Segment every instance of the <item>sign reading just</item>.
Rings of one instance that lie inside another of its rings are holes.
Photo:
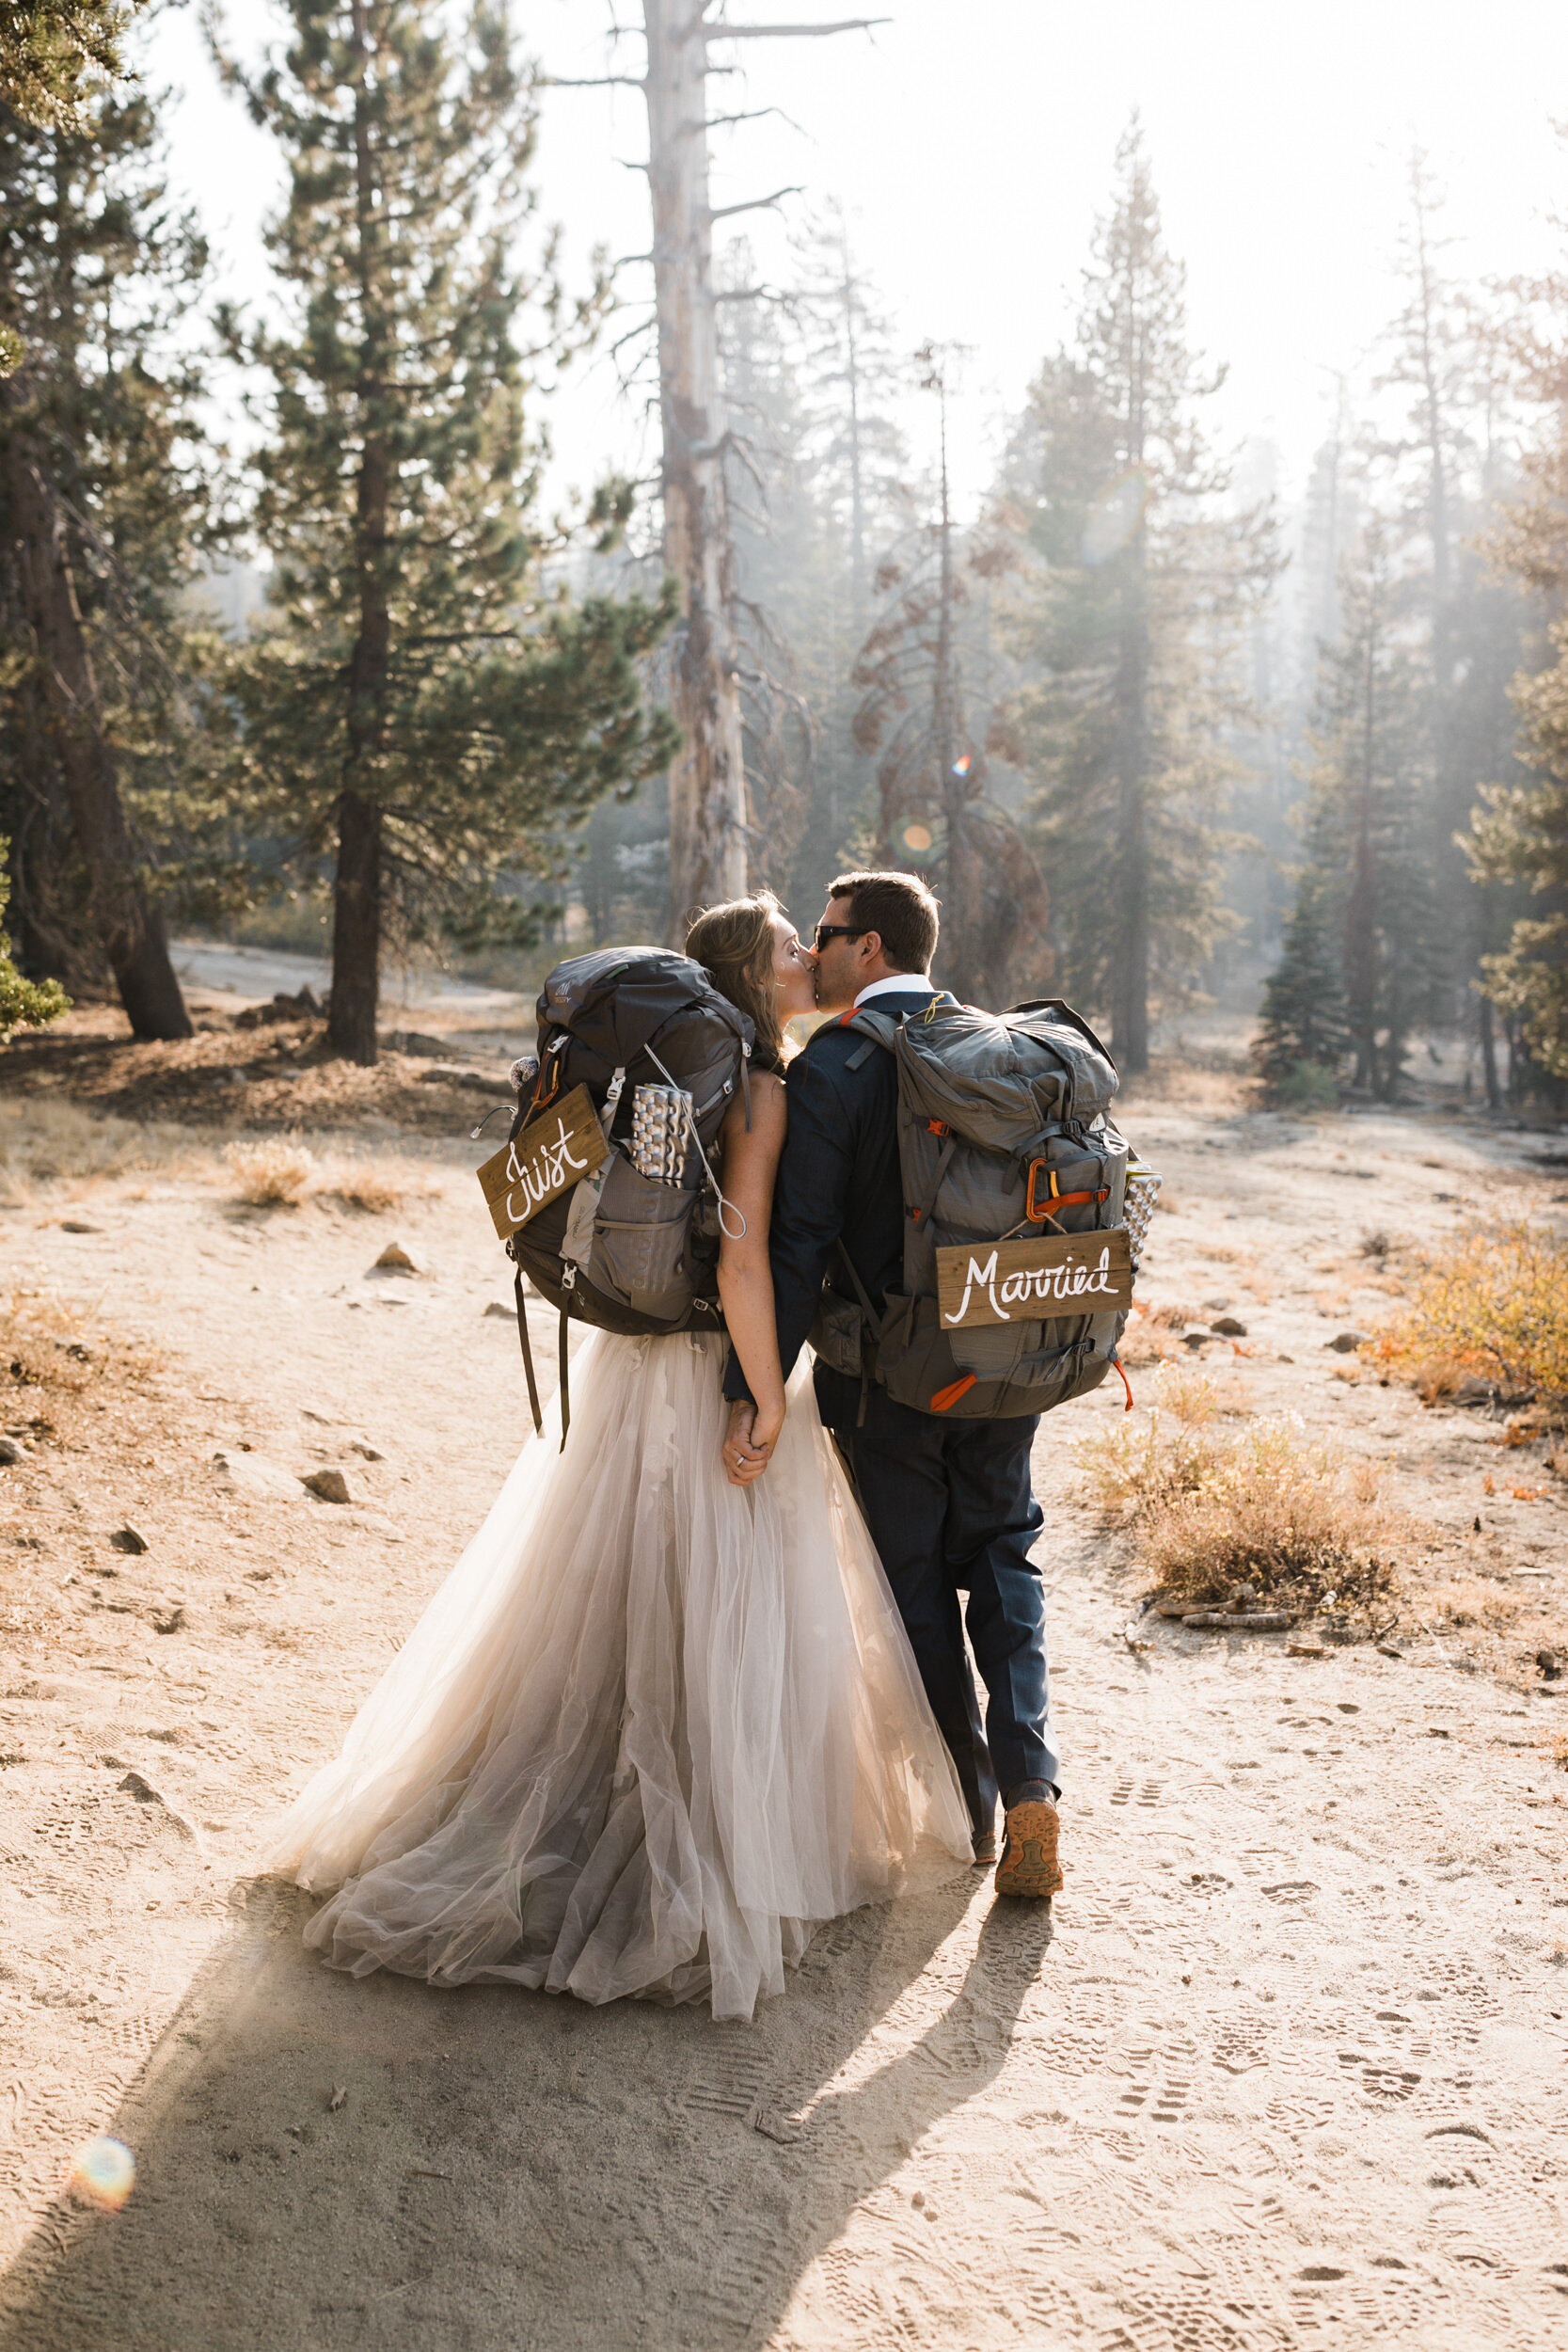
[[[1127,1231],[1121,1229],[1034,1240],[941,1248],[936,1251],[939,1304],[943,1327],[950,1329],[1129,1310],[1132,1301],[1132,1273]]]
[[[499,1237],[506,1241],[543,1207],[604,1163],[610,1150],[586,1087],[580,1085],[532,1122],[519,1136],[482,1165],[477,1173]]]

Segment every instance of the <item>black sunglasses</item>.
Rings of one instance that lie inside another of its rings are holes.
[[[826,943],[836,937],[856,938],[865,935],[866,927],[819,924],[816,928],[814,936],[814,943],[816,952],[820,953]]]

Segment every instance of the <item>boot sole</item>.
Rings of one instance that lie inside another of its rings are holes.
[[[995,1875],[994,1887],[997,1894],[1027,1899],[1046,1899],[1064,1887],[1064,1880],[1057,1854],[1059,1820],[1055,1807],[1046,1803],[1027,1803],[1015,1806],[1006,1818],[1006,1841],[1002,1859]]]

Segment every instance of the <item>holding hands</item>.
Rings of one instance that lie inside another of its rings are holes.
[[[722,1451],[725,1474],[732,1486],[748,1486],[765,1472],[784,1421],[784,1409],[782,1397],[776,1407],[763,1409],[743,1399],[731,1404]]]

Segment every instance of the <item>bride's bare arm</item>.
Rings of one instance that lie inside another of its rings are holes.
[[[726,1200],[745,1218],[745,1235],[736,1238],[726,1232],[721,1239],[718,1281],[728,1330],[757,1407],[751,1444],[765,1454],[776,1439],[784,1419],[784,1392],[778,1349],[768,1238],[775,1175],[786,1131],[785,1089],[781,1078],[760,1073],[752,1079],[752,1112],[751,1131],[746,1130],[743,1106],[737,1102],[727,1116],[722,1132],[722,1182]],[[736,1219],[726,1211],[724,1225],[736,1226]]]

